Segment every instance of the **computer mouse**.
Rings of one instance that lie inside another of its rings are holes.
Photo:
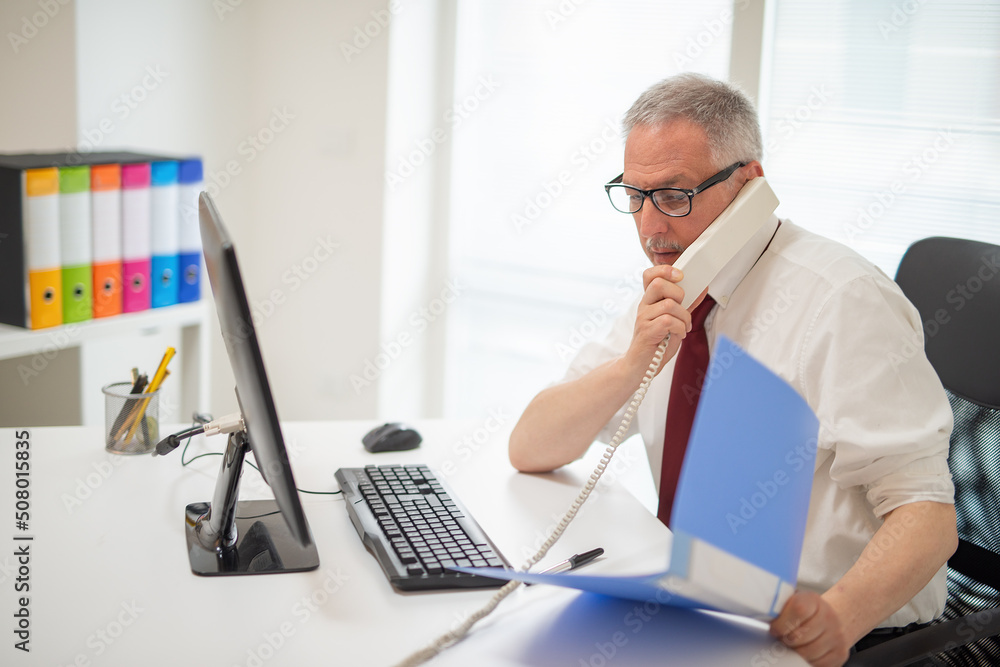
[[[371,430],[361,439],[366,450],[370,452],[400,451],[414,449],[418,447],[423,439],[416,430],[401,423],[394,422],[384,424]]]

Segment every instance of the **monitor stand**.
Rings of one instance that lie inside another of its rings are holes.
[[[319,560],[315,542],[303,548],[290,532],[283,516],[274,500],[238,501],[240,478],[249,443],[246,431],[238,431],[230,434],[216,486],[212,503],[194,503],[187,506],[185,515],[187,544],[191,569],[195,574],[207,576],[257,574],[305,571],[318,568]]]

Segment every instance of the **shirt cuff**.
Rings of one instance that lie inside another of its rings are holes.
[[[950,471],[944,458],[926,458],[913,461],[898,470],[879,479],[877,483],[869,486],[867,492],[867,498],[872,505],[875,516],[880,518],[902,505],[922,501],[929,501],[950,504],[954,504],[954,487]]]

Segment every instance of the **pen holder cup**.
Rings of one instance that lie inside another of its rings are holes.
[[[132,383],[123,382],[108,384],[101,389],[105,397],[105,442],[107,451],[119,454],[147,454],[152,452],[159,439],[158,426],[159,391],[140,394],[131,394]]]

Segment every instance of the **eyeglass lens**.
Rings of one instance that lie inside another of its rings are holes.
[[[664,189],[654,192],[651,196],[656,207],[668,215],[683,215],[688,212],[690,205],[690,200],[687,194],[679,190]],[[633,188],[622,185],[616,185],[609,188],[608,193],[615,208],[622,212],[635,213],[641,208],[644,198],[644,194]]]

